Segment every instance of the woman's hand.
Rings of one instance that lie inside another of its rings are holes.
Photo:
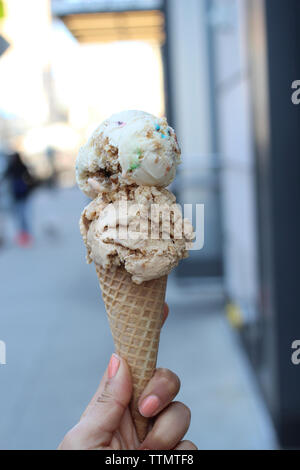
[[[190,410],[181,402],[172,402],[180,388],[180,379],[168,369],[158,368],[146,387],[139,401],[139,412],[147,418],[155,418],[152,426],[143,442],[139,442],[131,415],[129,405],[132,395],[132,382],[130,372],[126,361],[114,354],[113,354],[96,393],[82,416],[78,424],[69,431],[59,446],[60,450],[139,450],[166,450],[170,449],[183,450],[196,450],[197,448],[192,442],[182,440],[190,425]],[[168,312],[166,307],[165,318]]]

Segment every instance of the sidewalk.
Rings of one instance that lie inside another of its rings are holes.
[[[75,424],[94,392],[113,350],[113,345],[99,288],[93,266],[85,264],[85,250],[79,234],[78,219],[86,200],[75,190],[59,190],[55,195],[42,191],[36,195],[33,210],[38,221],[36,225],[37,238],[33,248],[22,250],[10,244],[0,251],[0,276],[1,294],[0,339],[7,343],[7,364],[0,367],[0,449],[50,449],[56,447],[67,430]],[[229,326],[218,303],[200,299],[199,286],[192,286],[182,295],[175,279],[171,278],[168,284],[167,298],[172,312],[162,332],[158,365],[172,369],[180,376],[182,388],[178,399],[183,401],[192,409],[192,424],[187,437],[195,442],[200,449],[269,449],[276,446],[269,418],[255,384],[250,367],[235,335]],[[54,229],[59,224],[59,231]]]

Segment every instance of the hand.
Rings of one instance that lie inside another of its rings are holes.
[[[132,384],[130,372],[126,361],[114,354],[113,354],[96,393],[92,399],[77,425],[69,431],[58,448],[60,450],[146,450],[144,449],[163,450],[173,449],[180,450],[196,450],[197,448],[192,442],[182,439],[188,430],[190,422],[190,410],[182,403],[172,401],[179,391],[180,387],[180,379],[168,369],[158,368],[146,387],[139,401],[139,412],[147,418],[156,418],[143,443],[139,442],[129,408],[129,404],[132,394]],[[165,310],[165,318],[167,317],[168,309],[166,305]]]

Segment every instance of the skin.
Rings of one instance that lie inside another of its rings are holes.
[[[191,414],[189,408],[181,402],[173,401],[180,388],[180,381],[176,374],[167,369],[158,368],[146,387],[139,401],[139,411],[143,414],[142,405],[144,398],[155,395],[157,405],[156,409],[143,415],[153,419],[153,423],[144,441],[140,443],[138,439],[129,408],[129,404],[132,394],[132,385],[130,372],[125,360],[115,355],[115,362],[119,363],[117,371],[112,378],[108,367],[106,370],[94,396],[84,412],[79,422],[68,432],[59,446],[58,450],[176,450],[198,450],[194,443],[187,440],[182,440],[190,425]],[[169,310],[165,304],[164,313],[164,321],[166,320]]]

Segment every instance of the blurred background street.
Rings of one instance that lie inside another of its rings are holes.
[[[68,429],[75,424],[93,394],[114,349],[94,268],[85,264],[85,251],[78,227],[79,214],[88,201],[76,187],[74,167],[78,149],[101,121],[121,109],[140,109],[166,118],[176,130],[182,151],[182,164],[171,188],[180,204],[204,204],[204,248],[193,251],[172,273],[168,280],[167,298],[171,313],[162,333],[158,365],[172,369],[180,376],[182,387],[179,398],[192,409],[192,423],[187,437],[203,449],[266,449],[300,447],[300,378],[297,366],[291,361],[292,343],[300,337],[298,256],[299,248],[299,111],[292,95],[300,75],[300,62],[298,57],[300,5],[297,0],[41,0],[0,0],[0,341],[6,344],[6,365],[0,354],[0,449],[55,449]]]
[[[78,228],[78,216],[86,201],[77,189],[59,190],[56,195],[43,191],[36,194],[33,210],[39,224],[34,228],[39,240],[27,250],[11,246],[1,255],[0,285],[4,287],[1,298],[1,337],[7,343],[7,365],[1,367],[0,434],[0,449],[54,449],[69,428],[74,425],[92,396],[108,363],[113,347],[111,336],[94,268],[84,263],[85,252]],[[274,448],[276,441],[270,419],[262,401],[249,364],[236,336],[231,330],[222,312],[223,298],[220,286],[209,284],[200,288],[194,281],[181,286],[172,276],[168,284],[167,298],[171,312],[161,336],[158,366],[167,367],[176,372],[183,382],[179,398],[191,408],[193,414],[192,423],[188,436],[202,448],[248,448],[253,449]],[[55,210],[57,224],[55,237],[44,232],[47,216]]]

